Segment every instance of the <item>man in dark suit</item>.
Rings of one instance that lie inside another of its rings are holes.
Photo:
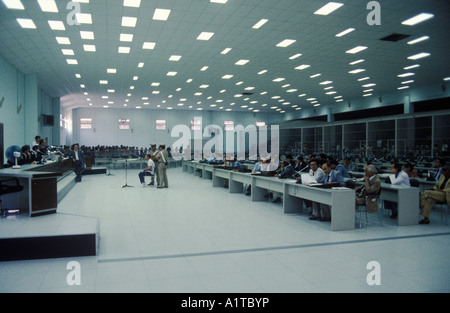
[[[332,167],[330,163],[324,163],[322,167],[322,171],[323,170],[325,175],[324,175],[322,179],[317,182],[324,184],[339,183],[341,187],[345,187],[345,183],[343,178],[340,172],[337,171],[332,169]],[[323,204],[321,202],[320,207],[321,212],[319,221],[331,221],[331,208],[329,205]]]
[[[76,175],[76,182],[81,182],[81,176],[83,172],[85,169],[85,161],[83,152],[80,150],[78,144],[74,144],[70,153],[69,158],[73,160],[72,161],[74,166],[74,170]]]

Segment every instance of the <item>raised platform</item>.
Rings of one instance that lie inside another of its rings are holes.
[[[56,258],[60,258],[90,256],[98,255],[99,228],[99,223],[97,218],[70,215],[66,214],[57,213],[55,214],[44,215],[30,218],[27,214],[13,215],[4,218],[0,218],[0,261],[11,261]],[[73,171],[66,171],[57,181],[57,198],[58,203],[65,197],[76,184],[75,179],[76,176]],[[82,175],[106,174],[106,168],[95,168],[89,169]]]
[[[57,213],[57,214],[48,215],[31,218],[25,215],[10,216],[4,219],[0,219],[0,261],[10,261],[53,258],[78,257],[85,256],[96,256],[98,251],[99,227],[99,223],[96,218],[70,215]]]

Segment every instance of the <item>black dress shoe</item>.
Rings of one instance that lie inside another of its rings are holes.
[[[313,216],[308,219],[310,220],[319,220],[322,218],[319,216]]]
[[[420,224],[430,224],[430,220],[427,218],[422,219],[419,223]]]

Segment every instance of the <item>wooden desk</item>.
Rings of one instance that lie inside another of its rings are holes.
[[[49,214],[56,213],[58,200],[57,197],[57,178],[63,175],[65,168],[65,163],[61,162],[53,162],[40,165],[22,165],[20,169],[15,169],[9,168],[0,170],[0,179],[9,178],[17,178],[21,186],[25,187],[23,191],[17,193],[4,196],[9,198],[4,203],[9,208],[20,209],[21,212],[27,213],[31,217]]]

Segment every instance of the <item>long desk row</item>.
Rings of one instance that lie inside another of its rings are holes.
[[[189,161],[183,161],[183,171],[187,172],[200,176],[204,179],[211,179],[214,187],[223,187],[225,182],[228,181],[228,188],[230,193],[243,193],[245,185],[251,185],[251,201],[266,201],[265,195],[268,191],[282,194],[284,213],[302,213],[303,209],[303,200],[308,200],[329,205],[332,207],[331,214],[331,230],[334,231],[355,229],[355,191],[348,188],[322,188],[312,187],[296,183],[295,179],[280,179],[276,177],[269,177],[254,175],[247,173],[240,172],[221,169],[208,164]],[[395,186],[383,183],[381,192],[380,199],[393,201],[398,203],[398,226],[417,225],[419,218],[418,210],[419,206],[419,189],[411,187]]]

